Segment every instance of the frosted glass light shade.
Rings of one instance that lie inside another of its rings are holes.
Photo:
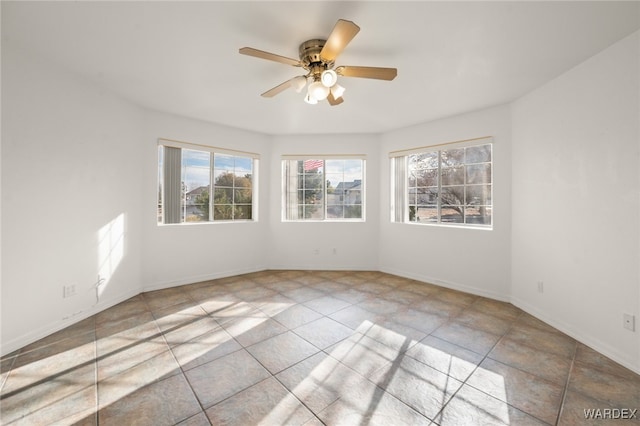
[[[319,101],[326,99],[329,93],[330,89],[326,87],[319,81],[315,81],[308,86],[308,95],[309,95]]]
[[[337,80],[337,75],[335,71],[331,70],[326,70],[322,72],[321,77],[321,81],[324,86],[328,88],[329,88],[336,84]]]
[[[305,86],[306,84],[306,77],[304,76],[298,76],[294,78],[293,78],[290,83],[291,87],[298,93],[300,93]]]
[[[334,98],[337,99],[341,97],[344,93],[346,89],[338,84],[335,84],[330,90]]]
[[[314,105],[318,102],[316,98],[313,97],[309,94],[307,94],[304,99],[306,103]]]

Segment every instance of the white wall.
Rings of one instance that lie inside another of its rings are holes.
[[[329,269],[376,270],[378,265],[377,238],[379,217],[379,171],[378,151],[379,137],[374,135],[306,135],[302,136],[275,136],[272,141],[272,153],[270,162],[272,166],[268,191],[270,195],[269,267],[275,269]],[[281,221],[281,157],[290,154],[362,154],[366,155],[365,196],[366,222],[335,223],[327,222],[285,222]],[[313,251],[317,249],[318,255]]]
[[[138,128],[143,115],[139,109],[68,74],[41,60],[36,60],[3,41],[2,50],[2,266],[2,352],[6,353],[103,308],[140,292],[141,265],[140,198],[143,174],[138,164],[142,153]],[[107,281],[102,288],[101,301],[96,307],[96,293],[92,286],[97,282],[99,272]],[[62,287],[75,284],[77,295],[63,299]],[[62,319],[76,313],[74,319]]]
[[[511,215],[511,151],[510,112],[508,106],[501,106],[403,129],[383,135],[380,152],[380,211],[382,216],[380,222],[379,268],[384,271],[502,300],[508,300],[509,289],[510,241]],[[425,146],[480,137],[493,136],[493,182],[493,230],[393,223],[389,221],[390,192],[388,155],[391,151]]]
[[[141,141],[144,153],[144,168],[143,215],[142,226],[144,230],[143,273],[143,285],[145,290],[161,288],[260,270],[267,268],[267,243],[266,236],[268,228],[270,198],[267,191],[270,174],[270,137],[259,134],[155,112],[146,112],[144,124],[144,137]],[[158,138],[162,138],[256,153],[260,154],[258,183],[260,190],[258,222],[216,223],[185,225],[157,225],[157,149]]]
[[[638,214],[640,205],[639,84],[639,34],[635,33],[517,101],[513,106],[513,182],[512,297],[515,304],[631,368],[640,371],[640,333],[622,329],[622,316],[624,312],[636,315],[636,328],[639,316],[640,286],[638,265],[640,257],[640,222]],[[537,292],[537,281],[544,281],[544,293]]]

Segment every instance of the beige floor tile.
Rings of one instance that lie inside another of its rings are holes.
[[[492,359],[496,360],[508,365],[537,376],[561,386],[565,386],[571,365],[571,359],[525,346],[507,338],[503,338],[500,342],[491,352],[488,356]]]
[[[125,369],[119,368],[120,372],[117,374],[111,375],[98,382],[98,403],[100,409],[108,406],[121,399],[126,398],[131,394],[144,387],[151,384],[181,373],[181,371],[171,352],[167,350],[151,357],[147,357],[141,362],[129,366]]]
[[[222,324],[226,331],[230,334],[242,345],[246,347],[280,334],[285,332],[289,329],[278,322],[270,318],[257,318],[253,317],[249,318],[234,319]]]
[[[199,413],[201,409],[185,378],[181,373],[134,390],[124,398],[120,398],[107,405],[101,407],[98,415],[100,425],[112,425],[116,426],[138,424],[143,425],[172,426]]]
[[[468,307],[478,299],[478,296],[473,295],[450,289],[444,289],[444,288],[439,291],[433,293],[432,297],[441,301],[455,305],[463,307]]]
[[[486,331],[498,335],[503,335],[513,326],[511,321],[470,309],[466,309],[459,314],[454,320],[469,327]]]
[[[323,315],[329,315],[346,307],[351,305],[350,303],[340,299],[327,295],[305,302],[304,301],[304,305]]]
[[[430,334],[447,321],[447,317],[445,316],[432,313],[428,313],[420,310],[406,307],[393,314],[392,319],[397,322],[406,325],[423,332],[426,334]]]
[[[605,372],[623,377],[634,377],[638,378],[637,374],[615,362],[585,345],[581,343],[577,343],[575,358],[576,362]]]
[[[355,389],[349,394],[337,400],[318,414],[318,418],[326,424],[335,425],[378,425],[382,426],[395,425],[429,425],[431,421],[377,386],[370,384]]]
[[[353,305],[329,315],[329,317],[354,330],[357,329],[363,325],[380,322],[384,321],[384,316],[370,312],[359,306]]]
[[[316,414],[338,399],[342,393],[347,392],[349,388],[355,384],[365,380],[364,378],[325,353],[321,352],[308,358],[277,374],[276,378],[293,393],[300,400]]]
[[[141,294],[3,357],[0,366],[0,424],[62,424],[87,425],[107,424],[172,424],[189,425],[230,424],[368,424],[498,425],[558,424],[562,425],[611,424],[611,419],[585,419],[585,409],[606,411],[640,409],[640,376],[510,304],[376,271],[271,271],[267,270]]]
[[[485,359],[465,383],[488,394],[524,412],[550,424],[554,424],[558,417],[562,401],[564,387],[539,378],[533,375],[490,359]]]
[[[286,327],[292,329],[316,320],[322,317],[323,315],[304,305],[298,304],[286,307],[286,308],[272,317],[275,320]]]
[[[171,350],[183,370],[186,371],[242,349],[242,347],[227,331],[222,328],[218,328],[214,330],[199,336],[183,344],[172,347]]]
[[[271,376],[269,372],[245,350],[240,350],[189,370],[185,374],[202,407],[206,409]]]
[[[338,322],[327,317],[324,317],[293,329],[293,332],[305,339],[319,349],[324,349],[341,341],[353,334],[353,330],[345,326]]]
[[[635,374],[627,377],[623,377],[599,370],[594,369],[579,363],[575,363],[571,373],[568,388],[573,391],[578,392],[593,399],[604,402],[617,408],[636,408],[640,409],[640,376]]]
[[[318,352],[319,349],[291,331],[288,331],[284,333],[247,347],[247,351],[257,359],[271,374],[275,374]]]
[[[482,355],[486,355],[496,344],[501,336],[488,332],[468,327],[459,323],[454,322],[450,322],[437,329],[432,335],[441,339],[470,350]]]
[[[483,297],[479,297],[469,308],[492,315],[511,320],[517,320],[523,313],[523,311],[509,303],[491,299]]]
[[[196,302],[192,301],[190,302],[178,304],[163,308],[152,310],[152,313],[160,330],[165,331],[183,323],[191,321],[196,318],[206,316],[207,312]]]
[[[268,378],[207,409],[206,413],[213,425],[230,426],[262,425],[266,426],[279,425],[301,425],[314,418],[313,413],[306,408],[301,402],[274,378]]]
[[[507,335],[508,338],[521,344],[531,346],[537,349],[559,355],[568,358],[573,358],[576,350],[576,341],[568,336],[558,333],[546,331],[538,328],[516,323],[510,330]]]
[[[461,382],[410,357],[400,356],[372,375],[369,379],[388,392],[421,414],[431,419],[435,417],[458,389],[462,386]]]
[[[142,295],[150,310],[155,310],[164,308],[169,306],[187,303],[193,303],[193,300],[184,286],[170,288],[142,293]]]
[[[406,355],[411,357],[419,361],[460,381],[465,381],[476,368],[483,359],[482,355],[432,336],[428,336],[408,350]]]
[[[397,323],[393,321],[385,319],[376,323],[364,322],[355,331],[368,337],[393,349],[398,350],[399,353],[403,353],[416,344],[427,335],[420,331],[405,325]]]
[[[396,359],[400,354],[403,347],[397,348],[393,348],[361,334],[357,333],[339,343],[328,348],[326,351],[333,357],[365,377],[369,377],[381,368],[385,367],[388,363]]]
[[[167,343],[171,347],[185,343],[204,334],[214,331],[222,326],[214,319],[207,316],[193,318],[190,322],[181,324],[173,327],[163,333],[165,339]]]
[[[542,426],[547,424],[511,406],[504,402],[474,388],[464,384],[459,391],[444,408],[435,420],[438,425],[445,426],[465,426],[488,425],[494,426],[505,425],[532,426]]]
[[[210,426],[211,424],[206,415],[203,411],[202,411],[197,414],[189,418],[178,423],[177,426]]]
[[[96,327],[100,327],[106,324],[109,324],[115,321],[119,321],[128,317],[139,315],[144,312],[147,312],[149,308],[142,295],[138,295],[105,310],[95,315]]]

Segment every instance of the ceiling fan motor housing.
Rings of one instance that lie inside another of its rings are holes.
[[[299,48],[299,55],[303,68],[308,70],[315,74],[323,71],[327,69],[331,69],[334,65],[334,61],[326,62],[319,56],[326,42],[324,39],[311,39],[302,43]]]

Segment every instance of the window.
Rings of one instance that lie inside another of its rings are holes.
[[[492,144],[489,137],[464,143],[442,145],[438,147],[417,149],[392,153],[391,165],[393,180],[392,185],[393,191],[392,220],[398,222],[465,225],[487,227],[492,226]]]
[[[255,220],[254,195],[256,188],[254,171],[257,167],[257,154],[240,153],[214,148],[162,140],[159,144],[159,155],[158,220],[158,224]]]
[[[365,160],[361,158],[331,158],[329,159],[308,158],[304,159],[286,159],[282,160],[283,172],[283,220],[293,221],[302,220],[333,221],[364,220],[364,172]]]

